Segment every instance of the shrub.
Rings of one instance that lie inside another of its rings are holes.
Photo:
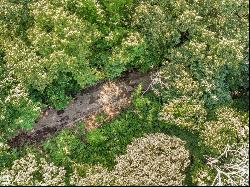
[[[0,184],[5,186],[14,185],[23,185],[27,186],[36,185],[41,186],[39,185],[47,186],[54,185],[63,186],[65,185],[64,181],[65,173],[64,169],[61,167],[57,167],[52,163],[48,163],[44,158],[36,159],[35,155],[31,154],[29,154],[24,157],[18,160],[15,160],[11,168],[7,168],[0,172]]]
[[[202,129],[203,125],[203,124],[206,120],[206,116],[207,114],[204,105],[201,101],[182,96],[184,97],[182,97],[169,101],[169,103],[164,105],[161,114],[161,119],[169,123],[172,123],[177,125],[181,127],[187,128],[191,130],[198,130]]]
[[[0,123],[1,131],[3,132],[2,137],[6,138],[7,137],[16,133],[16,131],[23,128],[30,129],[32,126],[33,122],[36,118],[38,115],[40,111],[40,107],[29,99],[26,89],[24,89],[22,85],[19,84],[15,87],[12,85],[8,95],[4,97],[2,101],[3,105],[2,109],[3,113],[1,113]]]
[[[247,137],[249,115],[243,114],[246,108],[238,113],[229,106],[235,97],[248,96],[249,79],[248,46],[249,2],[245,0],[210,1],[198,0],[193,1],[181,0],[69,0],[1,0],[0,5],[0,133],[1,141],[23,128],[30,129],[42,106],[51,105],[57,109],[62,109],[79,89],[92,84],[101,79],[112,79],[120,75],[124,71],[134,68],[144,71],[154,67],[161,66],[160,70],[153,79],[152,88],[158,97],[153,102],[148,98],[138,96],[145,94],[138,91],[132,103],[134,108],[110,124],[100,129],[89,132],[84,140],[85,145],[73,134],[65,132],[45,143],[43,147],[55,164],[67,165],[70,171],[71,158],[75,161],[81,160],[89,164],[101,164],[110,168],[114,165],[114,158],[116,154],[122,154],[128,143],[135,137],[139,137],[146,133],[164,130],[168,133],[186,137],[192,134],[189,138],[191,149],[198,150],[193,156],[194,165],[190,168],[200,167],[208,171],[209,175],[213,171],[204,166],[200,155],[207,151],[218,154],[225,145],[245,141]],[[91,182],[98,184],[152,184],[157,183],[151,178],[143,180],[131,176],[136,173],[144,174],[149,171],[155,173],[155,166],[148,164],[136,168],[130,167],[128,159],[134,159],[131,163],[136,163],[137,158],[132,157],[132,152],[127,154],[117,158],[117,165],[113,171],[99,167],[92,167],[87,174],[87,178],[76,181],[86,184]],[[1,166],[6,166],[8,155],[5,151],[0,158],[4,160]],[[169,183],[182,184],[183,174],[177,174],[178,180]],[[149,161],[144,155],[158,159],[157,155],[146,153],[142,155],[145,162]],[[159,179],[155,176],[159,183],[167,183],[161,181],[172,177],[172,172],[168,172],[169,176]],[[151,166],[148,170],[139,173],[139,169]],[[158,120],[160,107],[160,117],[163,123]],[[169,166],[167,161],[161,166]],[[177,168],[178,173],[182,172],[181,168]],[[202,151],[197,149],[193,147],[201,147]],[[124,166],[124,171],[118,168]],[[195,137],[191,142],[190,137]],[[39,174],[40,180],[43,174]],[[242,106],[236,109],[241,110]],[[140,141],[144,142],[143,137]]]
[[[207,121],[204,125],[204,129],[201,132],[201,136],[204,142],[204,143],[218,151],[220,151],[224,149],[225,145],[229,144],[231,145],[232,144],[246,141],[249,135],[249,130],[248,123],[243,123],[240,118],[238,113],[233,110],[232,108],[226,107],[218,107],[215,112],[215,116],[217,119],[211,121]]]
[[[27,37],[26,30],[31,26],[33,21],[29,11],[28,4],[29,1],[16,1],[2,0],[0,3],[0,17],[1,29],[3,29],[4,28],[8,30],[1,30],[1,35],[3,34],[6,36],[13,36],[20,37],[23,41],[28,42]]]
[[[28,92],[27,100],[38,101],[56,108],[63,108],[68,102],[72,94],[83,87],[93,84],[100,79],[109,78],[114,78],[120,75],[123,71],[134,68],[144,71],[159,65],[166,66],[162,68],[161,75],[165,83],[161,97],[166,100],[184,95],[203,100],[205,106],[210,109],[219,104],[231,102],[231,93],[238,92],[244,94],[248,87],[248,66],[246,62],[248,41],[248,10],[249,2],[242,0],[238,1],[234,0],[205,2],[198,0],[194,2],[183,0],[116,0],[111,2],[107,0],[100,1],[90,0],[52,0],[30,1],[32,0],[12,1],[2,0],[0,4],[0,20],[1,62],[0,69],[1,77],[0,84],[2,102],[9,94],[10,90],[20,84]],[[6,106],[1,106],[1,118],[6,118],[10,121],[17,119],[15,115],[6,116]],[[34,110],[28,106],[27,111]],[[32,121],[29,117],[28,124]]]
[[[15,152],[17,151],[13,150],[10,150],[10,147],[6,144],[1,141],[3,140],[0,140],[0,171],[1,171],[6,167],[10,166],[15,159],[17,159]]]
[[[214,1],[209,3],[197,0],[194,4],[187,1],[160,1],[153,1],[147,0],[139,4],[136,8],[136,12],[134,15],[134,24],[141,29],[141,33],[145,36],[145,40],[150,49],[151,54],[149,59],[155,56],[161,59],[155,60],[161,62],[167,59],[171,65],[171,70],[163,69],[167,73],[161,76],[174,80],[173,85],[175,82],[174,77],[180,76],[186,79],[177,79],[183,84],[188,79],[193,83],[199,87],[199,92],[207,107],[211,109],[217,104],[226,103],[231,101],[230,92],[247,86],[242,82],[246,82],[247,73],[243,70],[248,68],[244,61],[246,55],[248,27],[247,8],[250,4],[245,1],[236,1],[232,0],[225,2]],[[172,72],[170,71],[176,69],[175,66],[184,68],[180,72],[185,72],[185,76],[177,71]],[[177,89],[183,90],[177,87],[171,93],[174,98]],[[172,86],[172,81],[166,83]]]
[[[85,179],[78,176],[76,172],[74,174],[71,178],[71,184],[76,185],[146,185],[182,185],[185,177],[184,172],[189,163],[189,152],[184,148],[185,143],[176,137],[172,137],[159,133],[155,134],[149,134],[144,137],[135,139],[131,144],[127,146],[126,154],[117,157],[116,160],[117,163],[112,171],[108,171],[100,166],[95,166],[87,171]]]
[[[197,80],[193,79],[192,75],[189,69],[184,65],[180,63],[173,63],[167,61],[163,63],[164,66],[157,72],[153,75],[152,79],[153,83],[152,87],[155,94],[161,97],[162,97],[163,101],[168,102],[169,100],[183,96],[192,98],[197,100],[201,99],[202,93],[200,89],[200,86]]]
[[[63,165],[68,168],[69,167],[70,167],[71,162],[71,158],[73,158],[76,156],[80,156],[77,154],[86,154],[83,152],[81,152],[83,147],[84,146],[79,137],[78,137],[72,132],[68,129],[65,129],[58,135],[48,140],[43,143],[43,148],[46,153],[55,164],[59,165]]]

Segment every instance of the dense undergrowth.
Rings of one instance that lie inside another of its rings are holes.
[[[245,0],[210,1],[190,0],[104,0],[100,1],[90,0],[0,0],[0,184],[24,184],[49,185],[70,184],[77,185],[90,184],[95,185],[110,184],[127,185],[131,184],[160,185],[162,181],[168,184],[207,185],[217,183],[216,170],[209,163],[205,156],[214,157],[219,156],[227,145],[239,147],[248,142],[249,102],[249,62],[248,48],[249,2]],[[143,95],[139,89],[134,93],[132,105],[110,122],[104,122],[100,128],[85,132],[83,123],[76,125],[76,129],[66,129],[39,145],[29,145],[16,149],[7,148],[6,140],[17,133],[21,129],[31,129],[41,110],[48,106],[58,109],[63,109],[74,95],[81,89],[104,79],[114,79],[126,71],[133,69],[145,72],[154,67],[159,69],[152,79],[151,88],[152,92]],[[220,184],[239,184],[250,179],[234,178],[234,182],[226,175],[222,176]],[[154,163],[155,167],[144,158],[150,157],[164,161],[167,167],[161,167]],[[181,151],[179,162],[167,162],[175,157],[167,156],[170,148],[171,155]],[[179,178],[171,179],[172,175],[164,175],[164,168],[170,167],[169,171],[174,171]],[[134,148],[141,144],[141,159],[134,155]],[[175,142],[177,147],[159,143],[159,138],[164,142]],[[143,180],[145,176],[161,176],[160,178],[152,177],[149,181]],[[148,167],[153,168],[147,173],[138,171]],[[142,174],[140,179],[132,175],[138,172]],[[185,164],[185,171],[181,170],[178,164]],[[222,160],[225,164],[231,158]],[[149,148],[146,144],[156,145]],[[27,182],[22,180],[28,178]],[[124,173],[120,168],[124,168]]]

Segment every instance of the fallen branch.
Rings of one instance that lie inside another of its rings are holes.
[[[217,158],[207,157],[209,167],[210,166],[216,170],[217,174],[212,183],[212,186],[222,186],[226,185],[233,186],[248,186],[249,182],[249,145],[250,144],[246,143],[239,146],[233,145],[231,146],[227,145],[225,149],[221,155]],[[224,161],[225,163],[222,162]]]

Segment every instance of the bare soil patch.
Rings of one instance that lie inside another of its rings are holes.
[[[68,127],[72,127],[75,123],[79,121],[84,121],[86,130],[99,127],[101,125],[95,122],[95,117],[99,114],[105,113],[106,119],[110,119],[114,116],[119,113],[120,110],[126,107],[130,104],[130,97],[133,90],[141,83],[143,90],[145,90],[149,87],[151,80],[150,76],[154,72],[151,72],[144,74],[137,72],[126,72],[126,73],[114,81],[104,81],[99,83],[94,86],[89,87],[82,90],[68,105],[64,110],[57,110],[50,108],[45,109],[35,123],[32,130],[28,131],[22,130],[15,136],[8,140],[8,144],[12,147],[19,147],[27,143],[38,143],[50,136],[54,134],[64,128]]]

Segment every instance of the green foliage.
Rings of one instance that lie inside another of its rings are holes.
[[[2,135],[3,137],[7,137],[11,135],[14,135],[17,131],[18,130],[23,128],[30,129],[32,126],[32,124],[35,119],[38,115],[40,111],[40,109],[37,104],[31,101],[27,96],[27,94],[25,90],[21,85],[17,85],[16,87],[11,89],[9,95],[6,97],[2,97],[3,99],[3,107],[1,107],[3,113],[1,113],[0,123],[0,127],[3,134]]]
[[[140,185],[179,185],[183,184],[184,178],[185,178],[184,171],[189,164],[189,152],[184,148],[185,142],[175,137],[168,136],[161,133],[157,133],[153,134],[148,134],[141,138],[134,139],[127,147],[126,154],[115,158],[117,163],[114,168],[109,173],[106,169],[99,166],[95,166],[86,171],[86,177],[81,177],[77,172],[72,176],[70,183],[78,186],[81,185],[86,186],[113,185],[118,185],[122,186],[133,185],[137,186]]]
[[[224,149],[225,145],[232,145],[236,143],[242,143],[247,141],[249,135],[249,131],[248,122],[243,119],[242,120],[243,115],[239,115],[239,113],[233,108],[229,106],[223,106],[216,108],[214,112],[214,119],[206,122],[204,125],[204,129],[201,132],[201,136],[204,142],[212,148],[214,148],[217,152],[217,153]]]
[[[157,115],[159,109],[159,105],[156,98],[152,96],[148,98],[143,98],[148,100],[147,104],[141,104],[142,108],[138,108],[134,111],[132,108],[130,111],[126,112],[116,119],[109,124],[104,125],[100,128],[92,130],[86,133],[79,134],[79,130],[73,131],[66,130],[62,131],[59,135],[45,142],[44,143],[44,150],[56,164],[68,164],[68,158],[75,160],[73,161],[88,163],[100,163],[110,168],[114,165],[114,159],[117,154],[123,153],[126,147],[131,141],[135,137],[140,137],[145,133],[150,131],[153,127],[157,119],[156,115]],[[67,149],[68,150],[68,154],[64,151]],[[135,102],[140,102],[138,96],[138,100]],[[149,102],[152,108],[148,106]]]
[[[190,81],[196,85],[190,89],[190,93],[194,92],[204,100],[206,107],[211,108],[218,104],[227,102],[231,100],[230,92],[238,91],[244,94],[248,87],[248,66],[245,62],[248,29],[247,2],[231,0],[223,3],[216,1],[209,3],[201,1],[191,2],[183,0],[159,1],[146,0],[142,1],[135,0],[97,1],[92,0],[56,1],[49,0],[35,1],[11,1],[3,0],[1,4],[1,58],[4,62],[0,69],[4,72],[2,85],[8,82],[13,86],[20,84],[28,91],[28,100],[31,96],[33,101],[39,101],[42,105],[47,104],[59,109],[64,108],[72,95],[81,88],[92,84],[101,79],[108,78],[113,79],[128,69],[136,68],[142,71],[160,65],[165,66],[165,73],[172,74],[165,79],[184,86]],[[164,98],[168,99],[174,95],[186,94],[184,90],[179,90],[172,85],[168,89],[168,93],[164,94]],[[11,88],[5,85],[3,89],[6,98]],[[185,77],[185,82],[181,77],[176,79],[175,71],[183,71],[179,75]],[[31,119],[28,123],[32,123]]]
[[[102,133],[100,129],[95,129],[93,130],[87,134],[87,142],[92,146],[97,146],[101,144],[101,143],[106,141],[107,139],[108,138],[104,135]]]
[[[50,155],[50,157],[55,164],[63,165],[66,167],[70,167],[70,158],[74,157],[76,155],[80,154],[84,145],[82,143],[79,137],[75,136],[74,133],[68,130],[64,130],[57,136],[45,142],[44,141],[43,148],[46,153]]]
[[[26,31],[31,25],[32,27],[33,20],[32,16],[30,14],[28,4],[31,1],[29,0],[16,1],[10,0],[2,0],[0,3],[0,8],[1,6],[0,13],[0,23],[4,25],[5,25],[6,29],[8,29],[8,32],[1,31],[2,33],[0,34],[5,34],[9,36],[13,35],[21,38],[27,42],[27,36]]]
[[[139,88],[134,94],[133,105],[127,110],[110,122],[103,124],[100,128],[85,132],[83,124],[77,124],[78,128],[74,130],[64,130],[57,135],[44,142],[40,154],[44,155],[48,155],[48,160],[54,163],[58,166],[63,166],[66,170],[66,182],[68,180],[77,165],[84,165],[83,169],[80,169],[81,175],[84,176],[88,167],[86,165],[93,165],[100,164],[110,169],[116,165],[115,159],[117,156],[125,153],[127,145],[131,143],[133,139],[141,137],[145,134],[158,132],[167,134],[170,136],[175,136],[186,142],[185,148],[190,152],[191,163],[186,172],[185,184],[192,185],[196,183],[200,176],[198,176],[205,166],[204,155],[214,154],[214,145],[223,145],[227,142],[222,141],[218,143],[218,137],[224,137],[223,141],[229,139],[234,140],[235,135],[228,137],[228,134],[224,134],[219,131],[214,132],[218,127],[209,124],[213,123],[208,121],[206,124],[210,125],[207,131],[201,131],[194,128],[191,132],[189,126],[181,125],[177,126],[171,121],[167,123],[158,120],[158,116],[159,112],[162,108],[159,98],[151,94],[142,95]],[[237,124],[241,124],[243,119],[239,118],[237,113],[228,108],[220,108],[215,114],[216,118],[212,119],[215,121],[223,121],[231,129],[233,133],[235,132],[234,128],[235,124],[230,123],[237,120]],[[183,114],[177,119],[195,123],[194,126],[197,125],[188,115],[184,118]],[[210,140],[217,141],[215,144],[209,144]],[[210,171],[210,177],[214,177],[214,173]],[[35,147],[32,152],[37,152]],[[231,115],[224,115],[225,112]]]
[[[166,122],[175,124],[179,126],[187,127],[191,130],[200,130],[203,126],[203,125],[206,120],[206,116],[207,114],[203,103],[198,100],[193,99],[185,97],[180,97],[182,98],[174,99],[163,107],[163,109],[161,113],[161,118]]]
[[[18,158],[15,150],[10,150],[10,149],[7,145],[2,142],[0,142],[0,170],[1,172],[2,168],[10,166],[14,160],[16,160]]]
[[[141,137],[145,134],[159,132],[178,137],[187,142],[186,146],[192,156],[192,163],[187,170],[187,176],[184,183],[192,184],[192,175],[204,164],[203,157],[204,154],[209,152],[209,148],[203,144],[199,136],[194,132],[190,132],[187,127],[177,127],[171,124],[168,124],[158,121],[158,115],[160,108],[160,104],[158,98],[150,94],[142,97],[141,94],[140,89],[134,95],[133,104],[130,109],[122,113],[115,119],[108,123],[103,124],[101,127],[79,135],[80,130],[64,130],[58,135],[45,142],[43,146],[44,153],[48,155],[51,161],[52,161],[58,165],[66,167],[68,173],[71,173],[76,164],[83,164],[85,169],[81,172],[85,173],[86,169],[85,164],[100,164],[110,169],[114,167],[116,163],[115,159],[117,155],[120,155],[125,153],[127,145],[131,143],[133,139]],[[68,154],[65,153],[65,147],[71,152]]]
[[[197,1],[193,3],[186,1],[158,1],[152,1],[148,0],[140,3],[136,9],[134,17],[134,24],[141,29],[145,37],[146,42],[150,47],[150,52],[154,53],[149,55],[153,57],[157,54],[157,58],[162,57],[158,61],[162,62],[165,58],[171,64],[172,70],[177,69],[175,66],[181,66],[186,71],[185,76],[188,74],[189,79],[193,79],[198,86],[207,107],[212,108],[214,105],[230,101],[230,91],[234,90],[238,90],[243,86],[243,82],[247,82],[247,73],[243,73],[249,65],[245,64],[246,48],[248,41],[247,37],[248,31],[248,21],[247,12],[248,2],[244,1],[231,1],[223,2],[214,1],[210,3],[201,1]],[[172,74],[168,79],[174,80],[176,71],[164,70],[168,72],[163,76],[168,77],[168,73]],[[185,84],[181,79],[179,84]],[[231,7],[235,4],[235,8]]]
[[[114,79],[126,70],[136,69],[140,71],[146,71],[152,68],[161,66],[152,83],[153,90],[156,95],[149,94],[144,97],[140,87],[133,95],[132,107],[110,122],[106,123],[101,127],[86,133],[82,125],[80,130],[65,130],[43,143],[42,152],[48,154],[49,159],[58,165],[65,166],[67,171],[66,178],[73,172],[73,163],[82,164],[100,164],[111,169],[115,164],[115,156],[124,154],[127,146],[134,138],[138,138],[147,133],[159,132],[176,136],[187,142],[186,146],[191,155],[191,163],[186,172],[185,184],[203,184],[201,176],[206,170],[210,178],[207,182],[214,176],[214,172],[205,165],[204,154],[215,155],[219,154],[226,144],[232,144],[246,141],[248,133],[249,112],[249,55],[248,50],[249,2],[245,0],[209,1],[198,0],[194,1],[182,0],[104,0],[100,1],[92,0],[1,0],[0,5],[0,131],[1,143],[21,129],[30,129],[42,108],[49,105],[57,109],[63,109],[72,97],[81,89],[104,79]],[[0,147],[0,168],[10,165],[18,157],[14,151]],[[18,154],[22,154],[24,150],[19,150]],[[86,173],[86,168],[81,172]],[[26,163],[25,159],[19,159]]]
[[[74,80],[71,73],[60,72],[59,75],[60,78],[53,81],[51,85],[45,88],[45,89],[42,93],[38,90],[31,87],[29,93],[30,93],[30,97],[35,101],[40,101],[40,102],[48,105],[53,106],[57,109],[63,109],[74,94],[76,94],[79,89],[80,89],[80,85]]]

